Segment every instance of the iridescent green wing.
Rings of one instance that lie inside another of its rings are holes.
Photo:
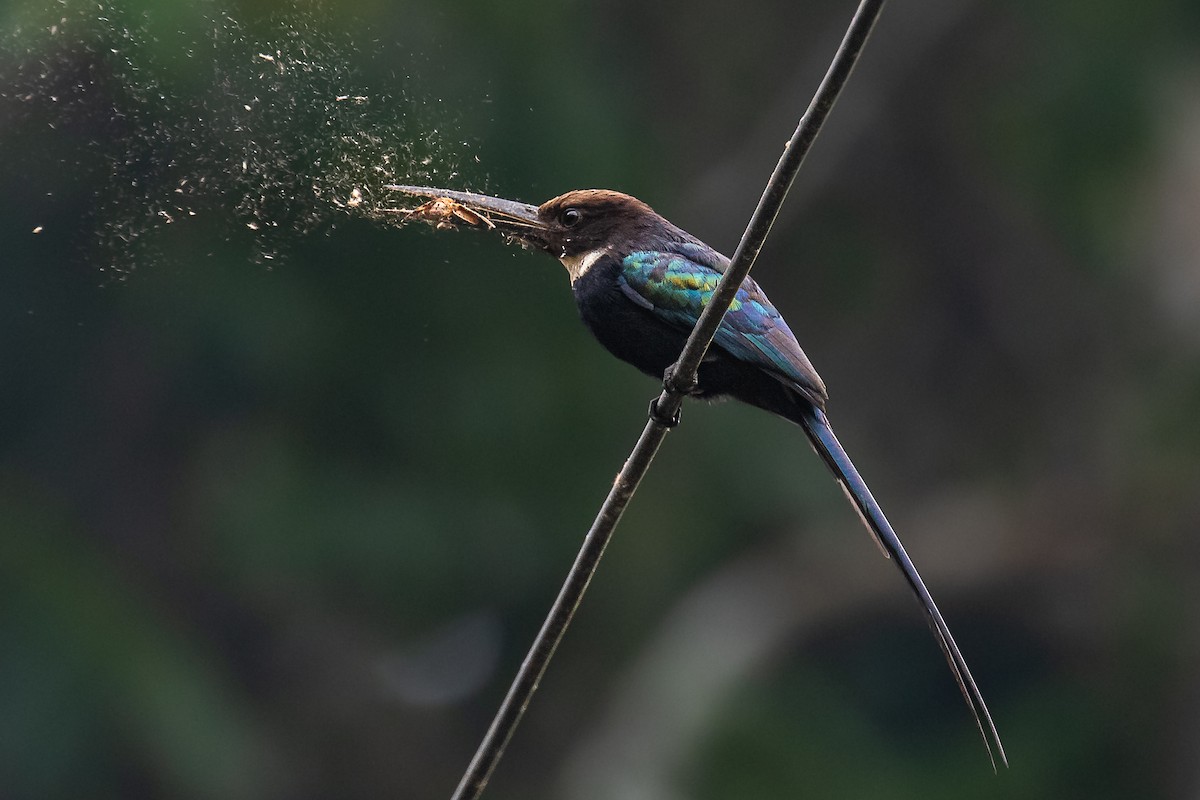
[[[710,300],[729,261],[704,246],[688,244],[677,248],[685,252],[635,251],[623,260],[619,283],[625,295],[635,303],[651,311],[662,319],[684,330],[691,329]],[[781,315],[754,281],[748,277],[739,289],[714,338],[714,344],[735,358],[755,365],[820,396],[824,396],[824,386]]]

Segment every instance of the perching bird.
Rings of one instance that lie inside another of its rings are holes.
[[[434,199],[405,214],[446,227],[461,223],[493,228],[525,246],[552,254],[566,267],[581,319],[608,352],[659,379],[678,357],[689,334],[729,264],[728,259],[629,195],[607,190],[575,190],[536,206],[465,192],[398,185],[387,188],[412,196]],[[995,764],[996,755],[1007,765],[1002,743],[981,694],[943,618],[895,532],[833,432],[825,413],[827,390],[785,321],[755,281],[746,277],[723,320],[699,369],[693,396],[712,399],[730,397],[771,412],[800,426],[843,488],[885,554],[895,562],[921,604]]]

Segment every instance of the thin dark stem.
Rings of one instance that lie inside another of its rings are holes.
[[[668,429],[651,419],[647,424],[599,511],[555,601],[451,800],[474,800],[480,796],[540,681],[579,604],[618,522],[662,442]]]
[[[736,293],[752,267],[775,220],[789,188],[848,78],[884,4],[884,0],[862,0],[835,56],[822,82],[786,146],[735,251],[730,265],[697,323],[670,374],[658,403],[662,414],[672,415],[680,408],[684,389],[695,381],[697,369]]]
[[[752,267],[778,213],[786,193],[848,77],[882,9],[885,0],[862,0],[826,75],[780,159],[735,252],[731,264],[693,330],[676,364],[670,369],[656,407],[593,522],[567,578],[480,745],[454,793],[451,800],[475,800],[480,796],[521,718],[573,616],[624,511],[662,443],[669,428],[662,421],[678,414],[687,388],[695,383],[698,367],[736,293]]]

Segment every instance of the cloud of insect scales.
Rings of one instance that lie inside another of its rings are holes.
[[[373,216],[385,184],[399,182],[452,182],[462,162],[473,163],[469,145],[443,134],[455,122],[407,89],[382,92],[367,84],[360,65],[381,54],[366,54],[311,11],[295,10],[254,31],[228,14],[196,14],[200,24],[184,29],[161,30],[151,11],[135,16],[116,6],[61,0],[38,13],[27,13],[4,46],[6,66],[0,66],[0,96],[17,120],[79,134],[78,167],[95,188],[91,219],[107,266],[123,273],[156,260],[167,226],[204,225],[204,234],[247,244],[252,259],[267,263],[285,254],[300,236],[332,227],[344,215]]]

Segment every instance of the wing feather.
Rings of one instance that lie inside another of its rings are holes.
[[[681,329],[691,330],[710,300],[722,276],[716,267],[728,265],[724,257],[703,246],[685,243],[676,248],[685,252],[635,251],[623,260],[619,282],[622,292],[632,301]],[[824,386],[784,319],[755,281],[747,277],[739,289],[714,338],[714,343],[735,358],[762,368],[785,382],[796,384],[809,392],[824,396]]]

